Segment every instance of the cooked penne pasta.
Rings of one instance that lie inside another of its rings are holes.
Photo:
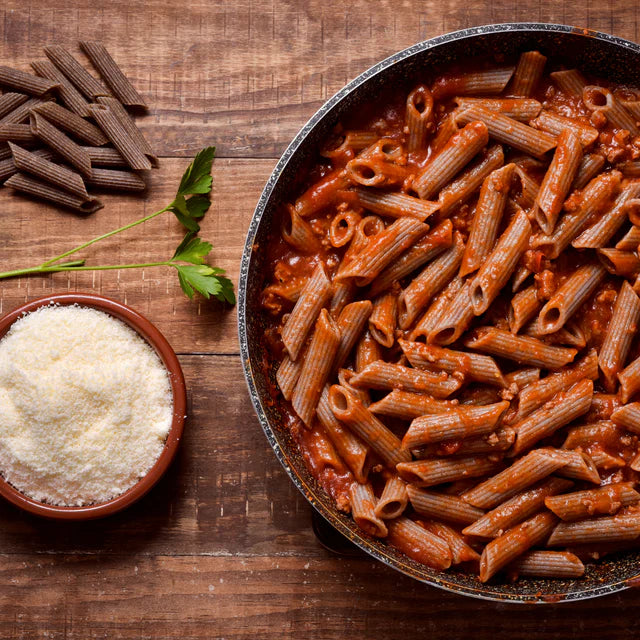
[[[534,127],[558,137],[564,132],[571,133],[576,136],[583,147],[587,147],[595,142],[599,134],[597,129],[574,119],[568,118],[543,109],[537,117],[529,123]]]
[[[293,247],[303,252],[312,253],[319,251],[321,245],[319,239],[314,232],[310,224],[298,214],[294,206],[288,204],[289,218],[284,218],[281,230],[282,238]]]
[[[475,457],[471,456],[452,460],[440,459],[410,461],[399,463],[396,468],[400,476],[408,482],[419,487],[427,487],[469,478],[483,476],[496,471],[501,466],[500,461],[483,456]]]
[[[438,210],[441,206],[439,202],[432,202],[413,197],[407,194],[399,193],[391,193],[370,189],[365,189],[359,188],[354,191],[358,198],[359,204],[366,209],[374,213],[391,217],[398,218],[405,216],[411,217],[423,222]]]
[[[627,130],[632,136],[636,136],[640,133],[635,119],[629,111],[620,103],[608,88],[592,85],[588,85],[583,88],[582,98],[585,105],[590,110],[599,112],[604,115],[611,124],[618,128]]]
[[[520,58],[513,75],[512,82],[510,86],[509,93],[520,96],[531,96],[541,79],[547,58],[538,51],[530,51],[521,54]]]
[[[427,136],[433,128],[433,98],[428,88],[424,85],[418,85],[407,97],[405,117],[405,126],[408,131],[408,152],[414,152],[423,149],[426,145]]]
[[[384,347],[391,348],[395,341],[395,334],[397,315],[397,294],[393,292],[389,292],[378,296],[373,303],[373,309],[369,318],[369,331],[372,337]]]
[[[632,362],[622,371],[617,376],[620,383],[620,396],[623,403],[627,403],[640,389],[640,356]]]
[[[388,533],[387,527],[383,520],[377,515],[375,511],[377,500],[370,484],[366,484],[352,483],[350,490],[350,501],[353,519],[363,531],[375,537],[386,537]]]
[[[640,274],[640,260],[636,250],[628,251],[606,248],[608,249],[598,249],[597,252],[599,258],[604,267],[612,274],[634,279]]]
[[[542,306],[542,301],[538,298],[537,287],[535,284],[518,292],[511,300],[508,316],[509,327],[512,333],[516,333],[536,315]]]
[[[447,345],[456,341],[466,331],[474,317],[474,308],[471,301],[470,292],[470,284],[467,280],[458,290],[451,300],[443,300],[443,307],[441,312],[427,336],[427,342],[442,345]],[[427,315],[426,313],[411,336],[415,340],[425,330]]]
[[[609,485],[604,487],[555,496],[545,497],[545,506],[553,512],[564,521],[572,521],[592,517],[596,515],[613,515],[622,507],[637,503],[640,499],[640,494],[634,490],[632,484],[627,482]]]
[[[426,521],[421,524],[429,531],[446,541],[451,552],[452,560],[452,564],[459,564],[467,562],[478,562],[481,556],[471,547],[467,543],[457,530],[441,522],[433,521]]]
[[[570,95],[582,97],[584,87],[587,86],[587,82],[578,69],[570,69],[560,71],[552,72],[550,76],[554,84],[563,92]]]
[[[405,420],[410,420],[427,414],[438,413],[446,413],[453,408],[457,407],[459,401],[453,400],[454,401],[437,399],[425,394],[394,389],[382,399],[370,405],[369,410],[374,413]]]
[[[626,251],[637,251],[640,244],[640,227],[633,225],[630,229],[625,235],[625,236],[618,241],[615,246],[615,250]]]
[[[478,105],[482,107],[519,121],[527,123],[538,115],[542,107],[541,103],[537,100],[530,98],[484,98],[462,97],[456,97],[455,101],[459,108],[463,110],[473,105]]]
[[[422,317],[417,323],[415,328],[410,335],[410,340],[426,339],[435,328],[438,322],[451,302],[459,292],[463,286],[463,280],[456,277],[436,296]],[[473,316],[471,311],[471,318]]]
[[[413,521],[405,517],[401,517],[388,523],[388,541],[407,555],[415,560],[435,569],[446,569],[451,566],[451,553],[448,543],[436,535],[425,529]]]
[[[640,402],[634,402],[632,403],[626,404],[614,410],[611,414],[611,420],[615,423],[634,433],[640,433]]]
[[[397,476],[393,475],[386,480],[384,488],[375,508],[375,514],[380,518],[385,520],[400,517],[405,510],[409,500],[406,483]]]
[[[518,576],[527,576],[545,578],[574,578],[581,577],[585,572],[585,567],[581,560],[574,554],[569,552],[547,551],[531,551],[521,556],[508,566],[507,571]]]
[[[548,540],[547,545],[552,546],[582,544],[602,542],[618,542],[636,540],[640,535],[640,513],[628,514],[582,520],[574,522],[561,522],[556,526]]]
[[[410,483],[407,487],[407,493],[413,509],[422,516],[460,524],[470,524],[476,521],[485,514],[482,510],[472,506],[457,496],[443,494],[418,488]]]
[[[581,190],[598,174],[605,164],[605,158],[601,155],[593,153],[583,155],[583,157],[578,168],[577,174],[571,187],[571,190]]]
[[[453,76],[445,76],[437,79],[431,89],[434,98],[439,99],[452,95],[494,95],[502,92],[514,73],[514,66],[506,66],[497,68],[467,72]]]
[[[363,300],[347,304],[341,312],[337,320],[337,324],[340,334],[340,343],[335,358],[334,365],[335,369],[341,368],[352,351],[361,335],[372,312],[373,306],[370,300]]]
[[[564,466],[560,467],[556,474],[566,478],[597,484],[600,484],[601,480],[593,460],[588,454],[580,451],[570,451],[550,448],[550,447],[538,449],[547,456],[559,462],[563,462]]]

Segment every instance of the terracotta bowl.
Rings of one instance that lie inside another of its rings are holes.
[[[23,494],[7,482],[0,475],[0,494],[10,502],[28,512],[45,517],[63,520],[83,520],[99,518],[111,515],[127,507],[145,495],[156,483],[165,472],[175,456],[183,431],[186,409],[186,388],[183,374],[177,356],[166,339],[153,324],[134,310],[116,301],[98,295],[77,293],[51,295],[33,300],[17,308],[0,319],[0,340],[5,335],[13,323],[22,315],[52,303],[59,305],[77,305],[93,308],[106,313],[124,322],[134,330],[155,350],[168,372],[173,399],[173,420],[162,453],[150,470],[129,490],[106,502],[77,507],[57,506],[37,501]]]
[[[514,583],[480,583],[476,577],[456,570],[437,572],[412,560],[397,550],[364,534],[349,517],[337,510],[332,500],[316,482],[308,470],[288,429],[278,402],[272,402],[270,390],[275,386],[274,368],[263,366],[271,360],[265,351],[263,314],[259,303],[267,269],[265,249],[277,211],[296,190],[299,178],[317,158],[319,148],[337,123],[372,102],[383,101],[392,93],[407,92],[419,78],[434,76],[448,65],[477,57],[501,55],[511,59],[522,51],[537,49],[554,61],[578,67],[599,77],[640,86],[640,48],[637,44],[592,30],[555,24],[511,23],[476,27],[448,34],[417,44],[378,63],[356,78],[325,103],[295,137],[277,164],[262,193],[248,231],[241,267],[238,314],[241,355],[250,394],[262,427],[275,453],[293,482],[319,513],[339,532],[376,559],[397,570],[420,581],[464,595],[491,600],[518,602],[556,602],[590,598],[618,591],[640,583],[640,551],[608,556],[597,565],[588,565],[586,576],[579,580],[522,579]]]

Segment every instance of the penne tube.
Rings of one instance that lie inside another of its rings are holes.
[[[457,271],[464,252],[464,244],[460,232],[455,232],[452,246],[427,265],[398,296],[398,323],[401,329],[406,329],[410,327],[420,313],[433,298],[453,277]]]
[[[101,130],[81,117],[69,110],[54,102],[46,101],[31,110],[44,116],[47,120],[60,129],[70,134],[79,140],[93,146],[101,146],[107,144],[108,140]]]
[[[620,385],[619,395],[623,403],[627,403],[640,389],[640,357],[629,364],[624,370],[617,374]]]
[[[369,410],[373,413],[405,420],[410,420],[427,414],[442,413],[446,413],[458,406],[458,400],[446,400],[436,399],[428,395],[394,389],[382,399],[370,405]]]
[[[325,271],[324,265],[320,261],[301,293],[291,314],[283,327],[281,335],[284,346],[292,360],[296,360],[303,346],[309,331],[319,315],[321,310],[329,301],[331,294],[331,286]]]
[[[626,251],[637,251],[640,244],[640,226],[633,225],[629,230],[625,235],[625,236],[618,241],[615,246],[615,250]]]
[[[462,382],[459,377],[450,376],[443,372],[435,373],[420,370],[379,360],[368,365],[352,378],[351,383],[358,388],[386,390],[398,389],[418,393],[426,393],[438,398],[446,398],[460,388]]]
[[[350,130],[343,133],[337,133],[324,144],[320,151],[320,155],[327,158],[339,158],[349,152],[359,152],[375,143],[379,137],[375,132],[356,130]]]
[[[462,97],[456,97],[454,100],[460,109],[463,110],[473,105],[477,105],[505,116],[527,123],[538,115],[542,107],[540,102],[531,98],[484,98]]]
[[[511,181],[516,164],[511,163],[501,168],[495,170],[484,180],[476,206],[463,256],[459,276],[463,277],[477,270],[484,264],[494,247],[509,192]]]
[[[301,358],[293,362],[286,353],[276,373],[276,381],[283,396],[287,401],[290,401],[302,368],[303,359]]]
[[[565,391],[560,392],[550,400],[514,425],[517,434],[515,445],[512,451],[512,455],[517,455],[528,449],[540,440],[550,436],[562,427],[584,414],[590,409],[593,392],[593,384],[591,380],[583,379]]]
[[[494,359],[489,356],[485,356],[478,354],[455,351],[431,345],[403,340],[398,340],[399,344],[411,365],[416,368],[434,371],[442,370],[451,373],[458,372],[468,379],[505,388],[506,383],[502,374]]]
[[[338,212],[331,222],[329,234],[330,242],[333,247],[340,247],[346,245],[352,240],[358,224],[361,220],[360,214],[350,209]]]
[[[440,345],[447,345],[456,341],[469,326],[474,317],[474,310],[470,296],[470,284],[467,280],[460,288],[452,299],[449,305],[445,305],[434,326],[427,336],[427,342]],[[426,314],[417,326],[422,327]],[[412,337],[417,334],[414,330]],[[421,327],[420,331],[425,331]]]
[[[507,66],[490,69],[467,72],[453,76],[449,75],[437,78],[431,89],[434,99],[441,100],[446,97],[453,95],[491,95],[500,94],[504,89],[514,73],[514,66]]]
[[[356,365],[356,371],[359,372],[365,369],[370,364],[379,360],[382,358],[381,346],[371,335],[367,328],[362,335],[356,347],[356,357],[355,361]]]
[[[427,164],[416,176],[411,187],[418,193],[419,197],[426,200],[435,195],[464,167],[468,164],[471,160],[488,142],[488,130],[485,124],[469,120],[465,127],[459,132],[452,136],[445,146]]]
[[[543,158],[545,154],[556,146],[556,137],[550,134],[533,128],[515,120],[477,105],[473,105],[457,114],[457,121],[461,124],[480,121],[486,125],[490,137],[501,143],[509,145],[521,151],[539,158]]]
[[[287,206],[289,217],[284,219],[281,228],[281,236],[288,244],[302,252],[309,253],[317,253],[321,246],[320,240],[309,223],[298,214],[294,206],[289,204]]]
[[[525,368],[516,370],[504,375],[507,388],[511,388],[514,384],[517,388],[519,393],[529,385],[533,384],[540,379],[540,368]]]
[[[397,315],[397,294],[392,292],[388,292],[377,297],[373,303],[373,309],[368,320],[369,324],[369,331],[372,337],[384,347],[391,348],[395,341],[395,334]]]
[[[305,353],[302,366],[291,400],[292,407],[307,427],[311,427],[321,392],[335,364],[335,358],[340,342],[340,333],[336,324],[326,309],[322,309],[315,324],[315,329],[308,348]]]
[[[374,213],[385,216],[397,218],[404,217],[411,217],[423,222],[440,208],[440,203],[424,200],[402,193],[393,193],[370,189],[356,188],[354,192],[357,196],[359,204],[364,208]]]
[[[602,265],[585,265],[577,269],[555,292],[539,313],[538,320],[540,332],[544,335],[553,333],[561,329],[572,316],[593,293],[605,277],[606,271]]]
[[[637,503],[640,499],[640,494],[633,489],[633,483],[627,482],[608,485],[597,489],[593,489],[555,496],[545,497],[545,506],[564,521],[570,521],[593,517],[595,515],[613,515],[622,507]]]
[[[516,164],[513,176],[513,181],[516,191],[514,198],[517,205],[524,209],[530,209],[534,204],[540,188],[540,184],[535,180],[521,167]]]
[[[618,380],[617,376],[622,370],[627,359],[632,340],[637,331],[640,320],[640,300],[628,282],[624,281],[618,294],[613,310],[613,314],[608,326],[607,331],[598,356],[599,366],[603,374],[605,389],[613,394],[617,389]]]
[[[593,447],[590,450],[589,456],[598,470],[602,469],[606,471],[617,470],[627,466],[626,462],[622,459],[616,456],[614,456],[600,449]],[[632,461],[629,465],[630,468],[635,470]]]
[[[353,519],[360,528],[368,534],[375,537],[386,537],[388,533],[387,527],[383,520],[377,515],[375,509],[377,501],[372,488],[370,484],[361,484],[356,482],[351,485],[349,493],[352,515]]]
[[[583,90],[587,83],[582,74],[576,69],[569,69],[560,71],[552,72],[550,76],[553,82],[562,92],[582,98]]]
[[[558,137],[564,132],[571,133],[576,136],[583,147],[586,147],[592,144],[597,140],[599,133],[597,129],[572,118],[568,118],[546,110],[542,110],[538,116],[530,122],[531,126],[551,134]]]
[[[337,320],[337,324],[340,334],[340,343],[335,358],[334,370],[342,367],[354,348],[363,331],[372,312],[373,305],[368,299],[347,304],[342,310]]]
[[[610,420],[602,420],[594,423],[571,427],[568,432],[567,438],[562,446],[563,449],[575,449],[579,447],[585,449],[596,442],[601,443],[615,443],[622,436],[623,429]]]
[[[398,476],[392,475],[385,482],[384,488],[375,508],[376,517],[386,520],[400,517],[405,510],[409,501],[406,483]]]
[[[124,191],[144,191],[147,186],[143,178],[139,175],[131,171],[127,171],[115,170],[92,168],[91,177],[86,180],[88,184],[97,188],[106,189],[112,189]]]
[[[595,153],[583,155],[582,159],[570,190],[582,190],[601,170],[606,162],[604,157]]]
[[[584,563],[574,554],[569,552],[553,551],[543,551],[539,550],[527,552],[518,558],[507,567],[507,571],[519,577],[558,578],[568,579],[582,577],[585,572]]]
[[[441,190],[439,194],[439,201],[441,205],[439,213],[440,216],[449,216],[455,208],[461,205],[471,197],[489,175],[504,164],[504,154],[501,145],[493,145],[466,167],[460,175]]]
[[[536,315],[542,306],[542,302],[538,297],[537,285],[533,284],[527,288],[520,291],[511,299],[508,315],[509,329],[515,334]]]
[[[372,282],[387,266],[393,262],[406,250],[410,247],[429,230],[428,226],[415,219],[406,217],[398,219],[392,224],[370,238],[365,247],[347,264],[345,269],[338,272],[334,278],[337,283],[352,278],[357,286],[364,286]]]
[[[418,151],[425,148],[428,134],[433,128],[433,98],[427,86],[423,85],[419,85],[409,93],[406,101],[405,122],[405,127],[408,132],[407,148],[410,153]]]
[[[370,395],[368,390],[356,387],[351,384],[351,380],[356,374],[355,372],[349,369],[342,368],[338,370],[338,384],[345,388],[361,402],[367,408],[371,405]]]
[[[520,211],[512,220],[507,228],[501,236],[492,252],[486,259],[469,285],[469,294],[474,314],[479,315],[486,311],[510,278],[518,262],[528,247],[529,238],[531,234],[531,225],[526,215]]]
[[[352,394],[346,389],[338,385],[332,385],[329,391],[329,405],[335,417],[341,422],[374,452],[378,455],[385,465],[392,468],[400,463],[407,462],[411,459],[410,452],[401,449],[401,441]]]
[[[38,140],[35,136],[29,125],[25,124],[19,124],[12,123],[0,125],[0,141],[5,142],[12,141],[17,143],[34,145]]]
[[[325,175],[322,179],[315,183],[300,196],[296,200],[294,204],[296,210],[301,217],[308,217],[334,202],[338,192],[348,186],[351,183],[344,169],[340,168]]]
[[[82,146],[81,149],[89,156],[92,166],[115,167],[126,167],[127,163],[119,152],[115,149],[111,147],[92,147]]]
[[[494,454],[503,452],[509,449],[515,440],[515,432],[509,427],[498,427],[496,431],[484,436],[470,438],[459,441],[448,440],[436,444],[418,448],[413,451],[414,456],[420,459],[424,459],[436,456],[444,457],[457,455],[464,456],[474,456],[478,454]]]
[[[476,521],[485,514],[482,510],[470,505],[459,497],[418,488],[410,483],[406,489],[412,507],[419,515],[458,524],[470,524]]]
[[[0,85],[7,88],[23,93],[35,96],[47,96],[52,94],[57,90],[59,86],[57,82],[16,69],[2,65],[0,68]]]
[[[501,415],[509,407],[507,401],[485,406],[460,406],[445,413],[422,416],[414,419],[402,440],[403,448],[410,449],[447,440],[456,440],[485,435],[494,431]]]
[[[599,86],[589,85],[584,87],[582,96],[584,104],[589,109],[600,113],[606,116],[608,122],[616,128],[627,130],[633,136],[637,136],[640,132],[635,119],[629,111],[620,103],[609,89]]]
[[[509,91],[510,94],[520,96],[529,96],[533,95],[535,90],[538,85],[542,75],[547,58],[538,51],[529,51],[521,54],[513,76],[511,85]]]
[[[553,259],[557,258],[583,230],[593,215],[601,211],[617,193],[623,176],[617,170],[596,176],[583,190],[578,206],[566,212],[560,218],[551,235],[547,235],[543,233],[537,234],[533,239],[531,244],[532,248],[542,251],[546,257]]]
[[[369,294],[375,297],[387,289],[395,282],[400,280],[421,266],[439,255],[453,243],[453,226],[450,220],[444,220],[435,227],[425,236],[406,251],[383,271],[372,283],[369,290]]]
[[[12,92],[8,92],[0,95],[0,124],[2,124],[4,117],[13,112],[21,105],[29,100],[28,96],[22,93]]]
[[[400,476],[408,482],[419,487],[427,487],[474,477],[483,476],[496,471],[501,465],[499,459],[490,459],[485,456],[472,457],[459,458],[450,460],[443,459],[410,461],[399,463],[396,468]]]
[[[370,148],[366,149],[353,159],[348,162],[345,168],[346,174],[350,181],[364,186],[382,188],[403,183],[409,175],[405,156],[401,145],[398,141],[388,138],[382,138],[374,143]]]
[[[535,218],[541,228],[547,235],[551,235],[555,227],[565,199],[574,180],[583,152],[581,143],[577,135],[570,130],[565,128],[557,137],[557,146],[551,163],[542,182],[534,207]]]
[[[592,422],[598,420],[606,420],[610,418],[614,410],[623,405],[617,395],[602,393],[594,393],[591,409],[589,413],[585,418],[585,422]]]
[[[425,528],[447,542],[451,553],[453,565],[469,562],[478,562],[481,556],[471,547],[467,543],[461,535],[453,528],[441,522],[433,521],[421,522]]]
[[[526,266],[521,264],[517,266],[515,270],[513,275],[512,286],[512,293],[518,292],[529,277],[533,273]]]
[[[50,45],[43,48],[48,58],[81,93],[91,100],[99,96],[108,96],[109,92],[104,85],[92,76],[64,47],[57,45]]]
[[[557,518],[549,512],[543,512],[536,515],[489,542],[483,551],[480,563],[480,582],[486,582],[497,572],[533,547],[542,544],[553,530],[557,522]]]
[[[456,121],[454,111],[443,118],[439,123],[435,134],[430,144],[430,150],[432,155],[437,154],[455,134],[459,132],[459,128]]]
[[[610,542],[635,541],[640,535],[640,514],[633,513],[608,517],[595,518],[573,522],[560,522],[556,527],[546,543],[550,546],[561,546],[602,542]]]
[[[30,65],[38,76],[51,80],[58,84],[57,95],[64,105],[76,114],[82,117],[89,117],[88,102],[65,75],[49,60],[33,61]]]
[[[436,327],[439,319],[448,308],[450,303],[463,286],[463,280],[456,277],[436,296],[422,317],[417,323],[415,329],[411,332],[410,337],[411,341],[422,339],[426,340],[431,331]]]
[[[634,433],[640,434],[640,402],[634,402],[632,403],[625,404],[615,409],[610,416],[612,421],[616,424]]]
[[[635,279],[640,273],[640,260],[636,250],[624,250],[607,248],[597,250],[598,257],[603,265],[609,273],[623,277]]]
[[[585,482],[590,482],[599,485],[601,481],[597,468],[592,458],[587,454],[581,451],[571,451],[547,447],[539,449],[539,451],[559,462],[565,463],[556,473],[562,477]]]
[[[538,450],[534,450],[518,460],[501,472],[462,494],[461,498],[473,506],[483,509],[492,509],[527,488],[545,478],[563,466],[565,462],[546,455]]]
[[[610,210],[605,213],[599,220],[584,230],[571,244],[576,248],[599,248],[606,247],[608,242],[618,231],[632,211],[638,207],[640,194],[640,181],[630,181],[621,191]]]
[[[636,161],[626,161],[616,164],[616,168],[627,178],[636,178],[640,177],[640,161],[634,160]]]
[[[387,540],[391,545],[397,548],[411,558],[434,569],[442,570],[451,567],[451,552],[447,542],[406,517],[401,517],[388,523],[388,535]]]
[[[329,401],[329,388],[326,384],[322,391],[317,408],[317,417],[324,430],[342,459],[349,468],[356,480],[360,483],[366,483],[369,469],[369,455],[368,448],[352,433],[341,424],[333,414]]]
[[[28,121],[31,110],[37,107],[48,103],[55,104],[48,99],[43,99],[35,97],[28,99],[12,111],[0,119],[0,125],[13,124],[22,124]]]
[[[345,475],[349,473],[343,462],[330,441],[322,429],[316,424],[313,429],[305,432],[305,438],[310,451],[314,451],[313,462],[315,471],[319,474],[328,471],[332,472],[332,475]],[[306,453],[305,451],[304,455],[306,460],[309,460]]]

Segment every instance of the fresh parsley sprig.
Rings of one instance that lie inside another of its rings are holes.
[[[92,239],[37,266],[0,273],[0,279],[29,275],[58,272],[87,271],[94,271],[168,266],[176,269],[182,290],[191,299],[196,291],[209,300],[212,295],[219,300],[235,304],[233,284],[225,275],[225,270],[207,264],[206,259],[212,249],[211,243],[202,240],[196,235],[200,229],[198,221],[202,219],[210,207],[210,195],[212,187],[211,169],[215,153],[215,147],[207,147],[198,153],[183,175],[174,200],[162,209],[117,229]],[[171,259],[151,262],[115,265],[86,265],[84,259],[61,262],[66,258],[79,252],[98,242],[152,220],[166,212],[172,212],[187,231]]]

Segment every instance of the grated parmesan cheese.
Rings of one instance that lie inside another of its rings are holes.
[[[0,342],[0,472],[5,479],[23,493],[39,501],[56,505],[77,506],[104,502],[126,491],[148,472],[160,455],[172,422],[172,395],[167,371],[151,346],[126,324],[101,311],[87,307],[50,305],[20,317]]]

